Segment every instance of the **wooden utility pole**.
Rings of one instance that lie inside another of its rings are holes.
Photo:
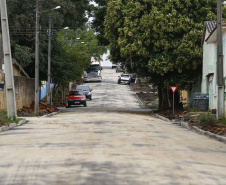
[[[217,115],[217,119],[224,117],[224,86],[223,69],[223,57],[222,40],[222,2],[221,0],[217,0],[217,82],[218,92]]]
[[[16,106],[15,89],[14,85],[13,70],[12,60],[11,49],[9,32],[8,19],[7,11],[6,0],[0,0],[1,18],[2,31],[3,49],[4,60],[5,74],[5,82],[6,90],[7,110],[7,114],[8,118],[13,117],[17,118]]]

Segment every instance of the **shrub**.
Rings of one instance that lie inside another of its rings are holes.
[[[215,121],[215,118],[209,113],[207,114],[202,114],[199,116],[198,117],[199,121],[202,122],[211,121]]]
[[[19,119],[15,119],[15,117],[8,118],[7,115],[7,111],[5,110],[1,110],[0,113],[0,123],[9,123],[13,122],[17,123],[21,120]]]
[[[226,125],[226,118],[224,117],[220,119],[219,122],[221,124],[222,124]]]

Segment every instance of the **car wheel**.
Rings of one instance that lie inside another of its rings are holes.
[[[92,96],[90,96],[90,100],[92,100]]]
[[[87,107],[87,103],[85,101],[84,106],[85,107]]]

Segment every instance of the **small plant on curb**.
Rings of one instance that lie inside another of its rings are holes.
[[[1,110],[0,113],[0,126],[1,124],[5,125],[3,124],[14,123],[12,122],[17,123],[21,120],[19,119],[15,119],[15,117],[8,118],[7,113],[7,111],[5,110]]]
[[[214,117],[208,112],[208,114],[202,114],[198,116],[199,121],[202,122],[215,122],[216,121]]]

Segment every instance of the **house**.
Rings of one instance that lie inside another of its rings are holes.
[[[213,112],[217,111],[218,92],[218,88],[216,83],[217,77],[216,73],[217,55],[217,26],[215,21],[206,21],[204,23],[203,36],[202,40],[203,48],[203,68],[202,75],[201,92],[204,93],[209,94],[209,109],[214,111]],[[226,22],[222,22],[222,32],[223,50],[223,54],[225,57],[226,50],[225,45],[226,47]],[[226,76],[226,68],[225,61],[226,63],[226,59],[224,56],[223,61],[223,71],[224,79]]]

